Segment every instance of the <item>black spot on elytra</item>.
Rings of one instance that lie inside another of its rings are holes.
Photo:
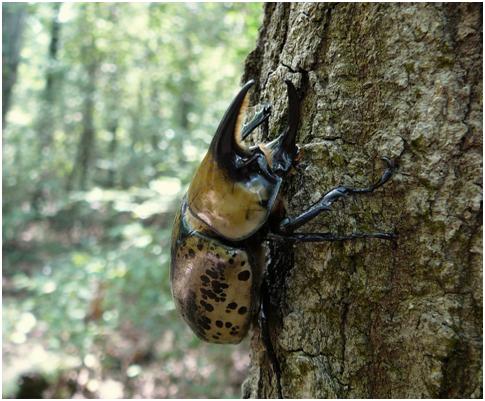
[[[219,336],[223,334],[220,332],[215,333]]]
[[[211,327],[211,320],[208,318],[204,316],[202,316],[199,320],[198,322],[200,326],[206,330],[209,330]]]
[[[244,266],[246,262],[244,260],[241,262],[241,266]]]
[[[205,295],[211,299],[214,299],[218,297],[210,290],[208,290],[203,288],[200,290],[203,295]]]
[[[200,300],[200,304],[209,312],[211,312],[215,309],[214,308],[211,304],[207,303],[206,302],[202,300],[201,302]]]
[[[238,305],[236,304],[238,303],[232,302],[228,304],[227,307],[229,309],[233,309],[233,310],[237,308]]]
[[[212,289],[215,293],[219,294],[223,292],[223,283],[222,283],[218,281],[214,280],[210,283],[212,284]]]
[[[205,275],[201,275],[200,278],[204,283],[208,283],[210,281],[209,277],[208,277]]]
[[[195,256],[195,252],[191,247],[188,252],[188,254],[190,258],[194,258]]]
[[[183,302],[184,304],[183,310],[189,322],[191,322],[191,326],[199,337],[205,338],[205,334],[204,330],[207,326],[206,321],[200,319],[200,313],[197,306],[196,301],[196,296],[195,291],[189,290],[187,296]]]
[[[203,245],[200,241],[197,245],[197,247],[200,251],[201,250],[203,249]]]
[[[211,323],[211,319],[205,316],[202,316],[201,319],[202,320],[207,323],[209,324]]]
[[[230,262],[228,263],[232,265],[234,263],[234,259],[230,258],[228,262]]]
[[[218,328],[219,326],[219,328],[223,327],[223,322],[219,320],[218,319],[215,323]]]
[[[211,270],[206,270],[206,274],[210,276],[211,278],[216,279],[218,278],[218,274],[215,271]]]
[[[244,270],[238,274],[238,279],[241,281],[247,281],[249,279],[250,275],[250,271],[248,270]]]
[[[230,322],[226,322],[225,324],[226,328],[230,328],[232,325],[232,323]]]
[[[238,313],[241,314],[241,315],[246,313],[247,312],[247,308],[246,307],[242,307],[238,309]]]
[[[217,252],[216,254],[216,258],[218,258],[219,260],[220,256]]]

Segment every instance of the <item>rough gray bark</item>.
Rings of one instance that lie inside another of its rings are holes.
[[[267,100],[273,102],[272,138],[285,122],[286,97],[284,79],[289,78],[300,88],[303,100],[299,140],[303,153],[299,167],[284,190],[290,215],[296,215],[328,190],[340,184],[363,186],[378,178],[383,168],[379,156],[389,156],[398,162],[398,170],[392,180],[373,195],[350,198],[334,205],[333,210],[305,227],[307,231],[332,231],[346,234],[353,231],[393,230],[399,235],[395,244],[380,240],[360,240],[346,243],[298,244],[291,250],[278,250],[277,270],[271,276],[270,334],[281,369],[281,385],[283,397],[481,397],[482,393],[482,174],[482,4],[319,4],[311,3],[265,5],[265,18],[256,49],[248,56],[244,80],[255,78],[257,86],[252,104]],[[244,397],[276,397],[276,379],[263,347],[258,327],[253,332],[251,372],[243,387]]]

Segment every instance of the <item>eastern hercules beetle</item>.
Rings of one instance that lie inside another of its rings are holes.
[[[264,106],[249,123],[243,126],[243,122],[248,103],[248,92],[254,82],[250,81],[244,85],[227,110],[214,136],[207,153],[195,174],[175,219],[172,237],[170,275],[174,300],[178,310],[197,336],[206,341],[217,343],[239,343],[247,333],[252,319],[260,305],[260,290],[264,275],[265,265],[264,241],[274,239],[297,241],[334,241],[366,237],[392,239],[392,233],[355,233],[345,236],[338,236],[328,232],[320,233],[294,233],[297,229],[324,211],[330,210],[331,204],[340,198],[351,194],[370,193],[388,181],[392,174],[394,165],[388,158],[382,158],[388,166],[379,181],[370,187],[357,189],[344,186],[340,186],[329,191],[318,201],[297,217],[287,217],[280,193],[281,183],[291,168],[297,154],[296,137],[299,120],[300,101],[295,86],[286,80],[288,96],[288,126],[274,141],[250,147],[244,145],[243,140],[256,128],[267,121],[271,113],[271,106]]]

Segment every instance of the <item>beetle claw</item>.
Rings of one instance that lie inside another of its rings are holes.
[[[391,177],[394,173],[396,165],[395,161],[384,156],[380,157],[385,163],[387,167],[379,181],[375,184],[374,184],[372,188],[375,189],[381,186],[387,182]]]
[[[394,170],[396,164],[394,160],[387,158],[389,157],[383,156],[380,158],[385,162],[388,168]]]

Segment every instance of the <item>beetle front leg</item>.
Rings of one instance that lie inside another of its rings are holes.
[[[271,114],[271,105],[267,104],[266,103],[260,111],[256,113],[252,120],[243,126],[241,136],[243,140],[255,130],[259,126],[267,121]]]
[[[394,240],[397,236],[393,233],[385,232],[363,233],[358,232],[347,235],[336,235],[329,232],[323,233],[294,233],[290,234],[280,233],[272,233],[268,234],[268,239],[285,240],[299,242],[318,242],[331,241],[329,242],[351,240],[365,238],[375,238],[389,240]]]
[[[333,203],[339,199],[349,195],[356,194],[372,193],[372,192],[386,183],[392,175],[394,171],[394,162],[386,157],[381,158],[386,162],[387,167],[383,174],[378,182],[366,188],[354,188],[343,186],[336,187],[328,192],[317,202],[311,206],[297,217],[288,217],[282,220],[279,227],[279,232],[283,234],[293,233],[297,229],[314,218],[322,212],[330,210]]]

